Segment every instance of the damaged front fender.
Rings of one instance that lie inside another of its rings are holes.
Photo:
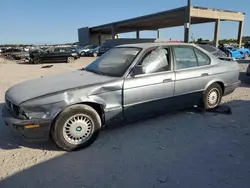
[[[122,86],[123,80],[121,79],[114,82],[110,82],[102,85],[95,85],[90,87],[78,88],[71,89],[63,92],[59,92],[44,96],[35,98],[24,102],[21,106],[25,112],[26,116],[30,119],[49,119],[53,120],[59,113],[69,106],[77,104],[88,103],[96,104],[100,105],[103,115],[107,117],[107,119],[113,118],[113,117],[118,115],[118,113],[120,117],[122,114]]]

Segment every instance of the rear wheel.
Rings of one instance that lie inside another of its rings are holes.
[[[99,131],[101,127],[101,120],[99,114],[91,107],[87,105],[75,105],[65,109],[57,118],[52,129],[52,136],[56,144],[62,149],[67,151],[71,151],[89,146],[95,141],[98,135]]]
[[[68,57],[67,58],[67,62],[70,63],[74,62],[75,58],[74,60],[74,57],[70,57],[72,56]]]
[[[207,110],[215,108],[221,103],[222,97],[222,90],[220,85],[216,83],[215,83],[211,85],[210,85],[204,93],[203,95],[203,99],[201,105],[199,105]]]

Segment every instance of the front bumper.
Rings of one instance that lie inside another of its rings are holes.
[[[238,88],[241,83],[241,81],[238,81],[225,87],[224,94],[225,95],[223,96],[228,95],[234,92],[236,88]]]
[[[18,119],[14,117],[13,116],[5,106],[3,109],[2,115],[5,120],[5,124],[13,130],[17,132],[25,139],[31,141],[45,141],[49,139],[50,135],[50,130],[52,122],[52,120],[39,119],[29,120],[24,120]],[[33,128],[26,128],[24,127],[28,125],[39,125],[39,127]]]

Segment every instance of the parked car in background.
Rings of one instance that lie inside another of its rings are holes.
[[[102,55],[111,49],[112,49],[112,47],[104,45],[103,45],[101,46],[100,46],[96,48],[95,49],[90,51],[89,54],[90,56],[97,57]]]
[[[228,44],[219,44],[218,49],[219,49],[225,53],[227,54],[228,57],[229,55],[229,50],[233,49],[234,47]]]
[[[221,44],[219,47],[220,50],[224,51],[227,55],[229,57],[240,59],[247,59],[250,55],[250,50],[247,48],[236,48],[236,47],[224,44]]]
[[[82,48],[78,48],[78,52],[80,55],[81,56],[87,56],[90,50],[92,50],[98,47],[97,45],[88,45]]]
[[[229,57],[231,57],[239,59],[245,59],[249,58],[250,54],[250,50],[248,49],[241,49],[235,48],[230,50],[229,51]]]
[[[198,46],[209,52],[215,56],[218,57],[227,57],[226,53],[215,47],[210,45],[204,44],[198,44]]]
[[[39,78],[21,83],[9,88],[5,94],[5,103],[9,113],[5,119],[6,125],[11,126],[27,139],[32,140],[42,140],[49,139],[50,135],[58,146],[65,150],[70,151],[88,146],[93,143],[102,127],[113,121],[131,119],[141,116],[145,117],[156,112],[170,110],[170,111],[198,105],[205,109],[211,109],[216,107],[220,104],[222,97],[231,93],[239,86],[239,67],[236,61],[229,62],[221,60],[212,55],[205,50],[195,45],[178,43],[143,43],[137,44],[122,45],[113,48],[104,55],[98,58],[83,69],[71,72],[53,76]]]
[[[9,59],[18,60],[28,60],[30,58],[29,53],[30,52],[23,51],[21,52],[14,52],[9,54]]]
[[[76,59],[80,57],[80,55],[76,52],[72,51],[72,49],[71,48],[63,47],[58,47],[54,48],[51,48],[44,50],[41,49],[32,51],[31,50],[30,55],[31,61],[35,64],[39,64],[49,62],[66,62],[70,63],[74,61]]]
[[[248,41],[244,44],[244,48],[250,49],[250,41]]]
[[[2,53],[5,57],[6,58],[12,60],[18,60],[29,59],[29,53],[21,49],[15,48],[11,48],[7,49],[4,49],[2,52]]]
[[[93,53],[101,47],[102,46],[96,46],[98,47],[88,50],[85,54],[85,56],[88,56],[93,57]]]

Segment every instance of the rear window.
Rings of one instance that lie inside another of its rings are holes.
[[[198,46],[211,53],[212,52],[218,51],[217,50],[215,47],[207,45],[198,45]]]

